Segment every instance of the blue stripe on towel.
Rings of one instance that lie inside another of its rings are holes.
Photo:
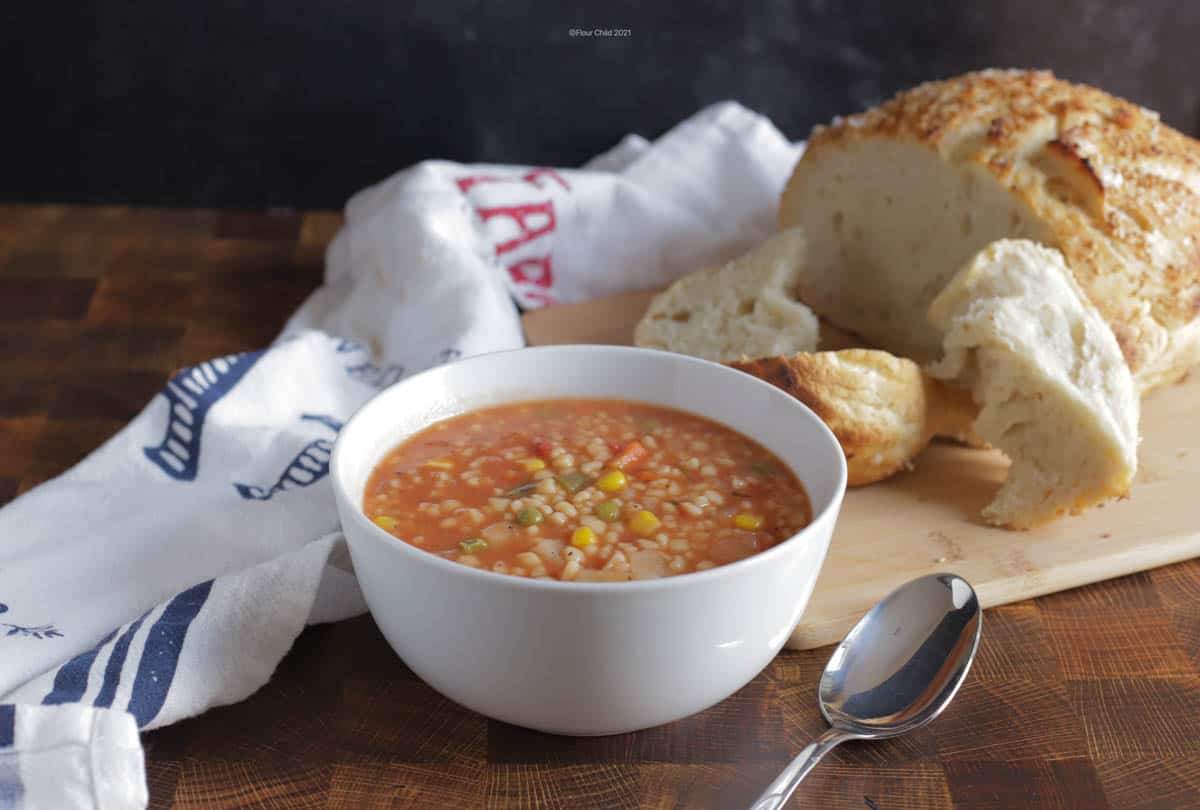
[[[24,794],[23,786],[20,779],[19,760],[13,753],[0,750],[0,810],[16,810]],[[0,749],[10,748],[14,745],[15,731],[15,705],[0,705]]]
[[[118,639],[106,664],[103,683],[93,705],[104,708],[111,707],[120,679],[131,642],[149,614],[147,613],[132,623]]]
[[[20,777],[18,758],[11,756],[0,756],[0,810],[17,810],[21,807],[24,794],[24,789]]]
[[[87,690],[89,674],[92,666],[101,648],[111,642],[118,631],[114,630],[107,635],[94,647],[78,655],[60,667],[56,674],[51,692],[41,701],[45,705],[51,705],[78,702]]]
[[[14,743],[15,731],[15,705],[0,705],[0,748],[12,747]]]
[[[173,598],[148,633],[129,701],[128,710],[134,715],[139,727],[144,727],[156,717],[163,705],[173,680],[181,650],[189,627],[209,597],[214,582],[210,580],[185,591]]]

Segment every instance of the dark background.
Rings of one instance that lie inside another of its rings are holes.
[[[839,2],[681,3],[675,9],[640,3],[523,2],[425,3],[418,7],[394,0],[233,2],[225,0],[139,2],[84,0],[73,5],[9,1],[0,12],[0,166],[0,200],[224,206],[338,207],[354,191],[422,158],[576,165],[633,131],[651,138],[708,103],[732,97],[772,118],[789,137],[803,138],[812,125],[872,104],[913,83],[985,66],[1039,66],[1070,79],[1092,83],[1161,112],[1164,120],[1194,135],[1200,127],[1200,2],[1076,0],[989,0],[985,2]],[[572,28],[631,28],[629,38],[572,38]]]

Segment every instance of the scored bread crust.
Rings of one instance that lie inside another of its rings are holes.
[[[829,226],[827,211],[817,211],[826,192],[815,178],[843,152],[850,173],[872,171],[849,150],[873,144],[907,144],[932,153],[961,174],[994,181],[1013,208],[1011,231],[979,235],[984,242],[1008,236],[1027,236],[1061,251],[1075,279],[1112,330],[1141,392],[1180,379],[1200,358],[1200,143],[1162,124],[1155,113],[1093,88],[1061,81],[1048,72],[990,70],[921,85],[876,108],[815,129],[782,197],[780,226],[805,226],[811,235]],[[927,350],[935,345],[927,324],[876,326],[879,316],[856,305],[854,289],[807,291],[801,286],[802,299],[839,326],[859,332],[878,346],[909,355],[914,346]],[[911,307],[928,305],[946,278],[934,278],[907,306],[885,315],[911,319]],[[845,297],[836,315],[820,304],[832,295]],[[929,200],[930,218],[942,207]],[[905,344],[905,327],[918,336]],[[904,235],[920,241],[921,233]]]
[[[733,362],[729,365],[773,384],[803,402],[833,431],[847,458],[849,486],[860,486],[876,482],[910,466],[913,460],[935,435],[970,439],[970,427],[978,410],[967,391],[929,377],[912,361],[877,350],[855,348]]]

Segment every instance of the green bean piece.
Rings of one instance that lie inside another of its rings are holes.
[[[554,476],[558,483],[571,493],[576,493],[588,486],[591,482],[591,478],[582,472],[575,470],[570,470]]]
[[[610,500],[599,503],[595,506],[594,510],[595,516],[607,522],[613,522],[619,519],[620,515],[620,509],[615,501]]]
[[[511,489],[504,493],[503,497],[510,498],[522,497],[531,493],[536,488],[536,482],[531,481]]]
[[[487,542],[480,538],[472,538],[459,541],[459,547],[464,553],[473,554],[485,550],[488,546]]]
[[[540,523],[544,518],[543,513],[535,507],[525,507],[518,511],[517,516],[517,522],[523,526],[530,526]]]

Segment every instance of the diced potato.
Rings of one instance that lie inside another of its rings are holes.
[[[710,547],[710,555],[714,562],[721,564],[727,563],[742,559],[756,553],[759,549],[757,538],[755,533],[737,530],[724,532],[713,538]]]
[[[666,555],[659,551],[651,550],[638,550],[629,555],[632,575],[634,579],[650,579],[663,577],[668,574],[668,565],[669,561]]]
[[[506,522],[498,522],[489,525],[480,531],[479,536],[493,546],[501,546],[512,541],[517,535],[517,529],[513,524]]]

